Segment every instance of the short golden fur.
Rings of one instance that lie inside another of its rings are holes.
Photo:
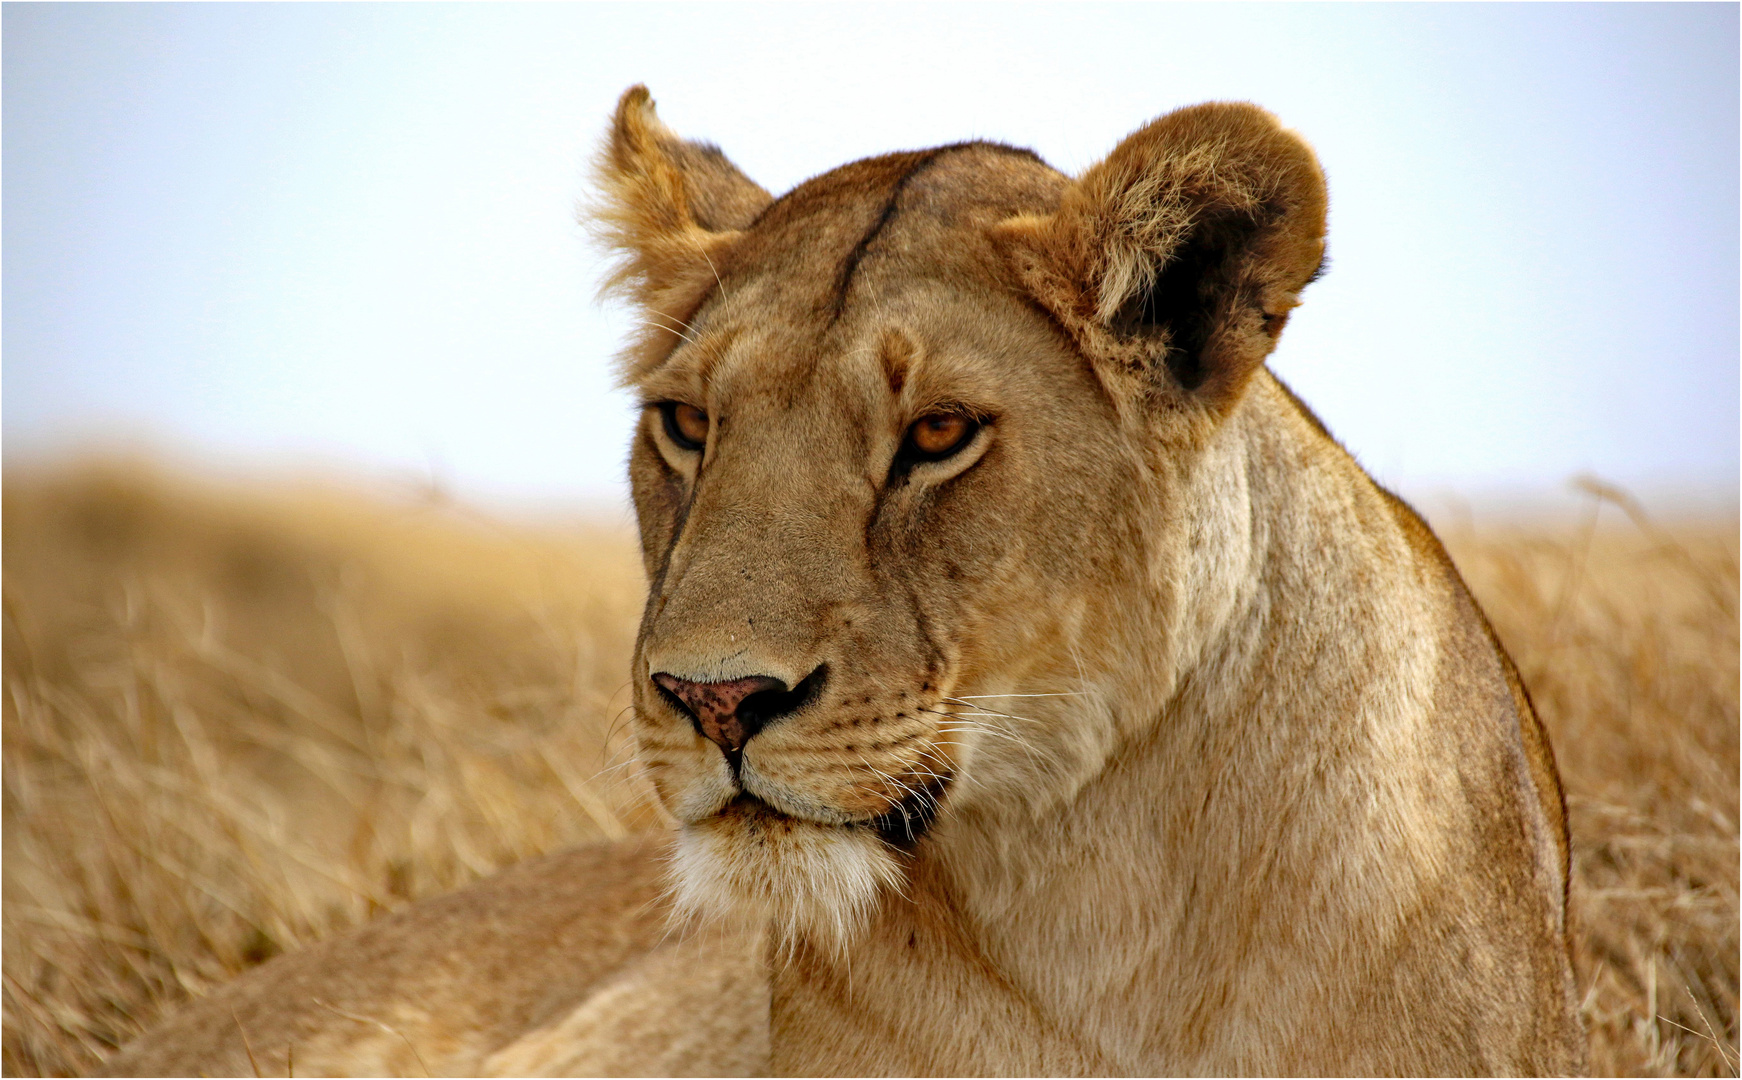
[[[1262,364],[1323,257],[1325,189],[1313,152],[1259,108],[1233,103],[1179,110],[1143,128],[1074,182],[1023,151],[977,142],[854,162],[773,199],[714,150],[672,135],[638,86],[623,96],[603,158],[601,228],[622,259],[613,283],[648,314],[624,371],[645,404],[630,468],[650,589],[633,668],[639,760],[679,831],[668,858],[649,841],[545,859],[262,968],[190,1009],[110,1063],[119,1070],[172,1071],[308,1071],[934,1073],[1569,1073],[1584,1067],[1566,946],[1564,815],[1552,756],[1517,676],[1433,535],[1405,505],[1376,486]],[[773,719],[726,754],[670,688],[740,681],[783,687]],[[966,440],[941,457],[911,452],[910,426],[938,415],[967,418]],[[706,439],[689,446],[669,426],[670,402],[706,411]]]

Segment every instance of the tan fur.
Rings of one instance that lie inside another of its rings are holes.
[[[242,1028],[259,1056],[295,1041],[298,1068],[363,1071],[769,1071],[789,1074],[1572,1073],[1584,1066],[1566,947],[1564,815],[1552,756],[1517,676],[1429,529],[1370,480],[1262,364],[1323,255],[1325,188],[1312,151],[1259,108],[1231,103],[1176,111],[1142,129],[1076,182],[1010,148],[975,143],[851,163],[772,201],[719,156],[672,136],[638,87],[623,97],[603,159],[603,230],[623,258],[615,285],[650,311],[650,325],[625,357],[625,378],[647,404],[630,459],[650,592],[633,668],[640,763],[679,830],[667,863],[646,846],[596,849],[521,869],[251,974],[129,1050],[116,1067],[239,1070]],[[746,742],[737,774],[651,675],[699,683],[767,677],[817,691]],[[983,426],[953,457],[903,466],[898,449],[914,420],[944,410],[975,417]],[[658,404],[696,405],[713,419],[701,452],[667,437]],[[662,874],[678,932],[660,944]],[[307,1004],[314,996],[404,1037]]]

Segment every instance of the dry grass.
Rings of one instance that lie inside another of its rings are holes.
[[[5,486],[4,1066],[7,1073],[63,1073],[89,1068],[170,1005],[263,959],[417,898],[453,888],[532,854],[649,824],[630,791],[592,778],[607,765],[607,732],[627,701],[628,652],[644,585],[625,534],[507,532],[440,504],[372,501],[331,489],[251,491],[177,482],[131,468],[95,467],[47,477],[8,475]]]
[[[1592,499],[1586,520],[1551,532],[1518,530],[1450,531],[1446,543],[1515,661],[1551,736],[1565,785],[1574,847],[1572,894],[1575,949],[1593,1072],[1607,1076],[1736,1075],[1738,987],[1738,535],[1734,521],[1666,528],[1651,523],[1623,493],[1590,484]]]
[[[648,826],[655,818],[635,788],[611,770],[614,720],[628,702],[623,682],[642,586],[631,539],[619,532],[498,527],[442,504],[280,486],[258,493],[113,464],[5,477],[4,1070],[11,1075],[85,1071],[175,1002],[272,955],[546,849]],[[1734,1074],[1738,967],[1737,535],[1734,523],[1642,531],[1608,508],[1614,526],[1454,533],[1446,538],[1520,666],[1550,727],[1568,785],[1576,849],[1577,944],[1595,1071],[1616,1074]]]

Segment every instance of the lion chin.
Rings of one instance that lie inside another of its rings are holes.
[[[790,948],[800,941],[840,954],[861,930],[883,890],[900,887],[899,854],[873,829],[858,825],[823,824],[788,816],[749,796],[741,796],[716,815],[681,829],[670,859],[669,876],[675,919],[682,923],[768,920],[778,941]]]

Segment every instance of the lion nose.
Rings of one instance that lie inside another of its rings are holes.
[[[747,698],[762,692],[784,693],[788,688],[783,681],[768,676],[752,676],[724,682],[693,682],[662,672],[653,674],[654,681],[684,704],[702,734],[728,752],[737,754],[748,739],[764,726],[767,718],[754,708],[742,708]]]
[[[731,755],[740,754],[745,743],[769,723],[802,707],[818,689],[826,671],[826,666],[821,666],[792,690],[783,680],[767,676],[751,676],[723,682],[695,682],[663,672],[653,673],[652,679],[684,708],[700,733]]]

